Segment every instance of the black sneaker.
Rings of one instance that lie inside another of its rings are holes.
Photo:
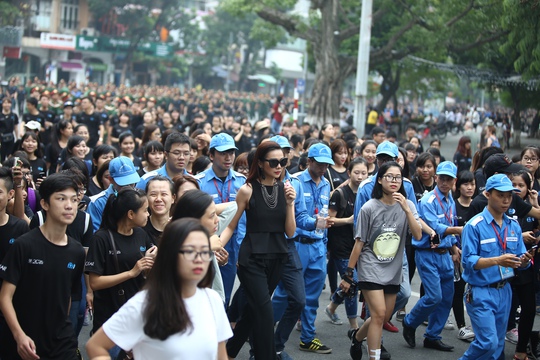
[[[351,341],[350,354],[351,358],[354,360],[361,360],[362,358],[363,353],[362,344],[363,341],[358,341],[356,338],[356,333],[360,330],[358,329],[354,329],[350,334]]]
[[[299,347],[299,349],[303,351],[312,352],[320,354],[330,354],[332,351],[332,349],[321,343],[319,339],[315,338],[310,342],[306,343],[305,343],[301,341]]]
[[[383,345],[382,343],[381,346],[380,360],[389,360],[391,359],[391,355]]]

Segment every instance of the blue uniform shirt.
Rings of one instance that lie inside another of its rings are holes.
[[[484,258],[497,257],[503,254],[504,252],[493,226],[496,228],[502,241],[506,232],[506,253],[511,253],[519,256],[526,252],[522,236],[522,231],[517,221],[511,219],[505,214],[503,214],[503,224],[501,228],[486,207],[483,211],[472,218],[465,226],[462,235],[462,243],[463,247],[462,254],[463,278],[465,282],[475,286],[485,286],[502,280],[499,266],[492,266],[484,269],[476,270],[474,268],[480,258]]]
[[[329,205],[330,193],[330,184],[326,178],[322,177],[318,185],[313,181],[307,169],[296,176],[301,186],[298,192],[302,192],[304,197],[306,210],[308,215],[315,216],[315,208],[319,211],[323,208],[324,205]],[[322,238],[325,243],[327,242],[327,230],[321,235],[317,235],[314,230],[310,231],[297,227],[295,236],[307,237],[313,239]]]
[[[358,216],[361,208],[366,202],[372,198],[372,194],[376,179],[377,173],[375,173],[366,179],[360,184],[355,201],[354,208],[354,228],[356,228]],[[413,186],[409,179],[403,178],[403,185],[407,195],[407,199],[411,200],[413,204],[417,204]]]
[[[99,229],[102,221],[102,217],[105,206],[111,194],[113,194],[114,190],[111,184],[107,189],[91,197],[90,196],[91,201],[88,205],[87,209],[87,213],[89,213],[91,217],[94,231],[95,232]]]
[[[449,248],[456,244],[458,239],[453,235],[443,235],[447,228],[453,226],[456,213],[455,203],[451,195],[444,196],[436,185],[435,189],[425,194],[418,203],[418,210],[420,218],[424,220],[428,226],[432,228],[440,237],[440,243],[439,248]],[[423,233],[421,240],[412,239],[412,245],[418,248],[430,248],[430,234]]]
[[[147,173],[143,175],[138,183],[137,182],[136,188],[146,191],[146,187],[149,180],[150,180],[156,176],[160,175],[169,178],[171,181],[172,179],[167,172],[166,165],[165,163],[163,166],[156,170]],[[191,176],[187,171],[185,168],[182,174]]]
[[[316,218],[310,216],[307,212],[305,202],[304,193],[300,181],[296,178],[291,176],[289,172],[286,170],[284,181],[289,180],[291,184],[295,190],[296,194],[295,203],[295,216],[296,224],[297,228],[301,228],[308,231],[310,230],[314,230],[316,226]]]

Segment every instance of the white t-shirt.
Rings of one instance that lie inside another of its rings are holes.
[[[170,336],[164,341],[148,337],[144,332],[143,310],[146,303],[146,290],[139,292],[125,304],[108,320],[103,325],[104,332],[114,343],[123,349],[133,351],[134,358],[138,360],[173,359],[179,359],[216,360],[218,352],[218,343],[229,339],[233,334],[220,296],[214,291],[210,289],[197,289],[195,295],[183,300],[194,328],[181,334],[179,333]]]

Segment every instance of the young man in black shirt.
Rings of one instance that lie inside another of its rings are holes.
[[[13,335],[0,338],[0,348],[2,352],[2,359],[16,359],[20,357],[26,359],[58,359],[73,360],[77,359],[77,342],[68,315],[71,294],[77,292],[73,289],[82,285],[80,281],[84,265],[85,255],[82,245],[66,235],[66,228],[76,217],[78,201],[78,187],[71,177],[61,174],[53,174],[43,181],[40,187],[41,206],[47,213],[47,219],[43,225],[16,239],[0,265],[0,277],[3,281],[0,293],[0,308]]]
[[[77,124],[85,124],[88,128],[90,136],[87,146],[93,148],[103,143],[103,137],[105,132],[105,128],[104,124],[103,119],[99,114],[94,111],[94,105],[90,98],[86,97],[81,100],[81,105],[82,111],[77,117]]]

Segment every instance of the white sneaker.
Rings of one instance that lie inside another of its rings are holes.
[[[475,336],[474,332],[473,331],[470,326],[468,327],[464,327],[460,328],[458,333],[457,338],[461,340],[472,340]]]
[[[447,330],[455,330],[455,326],[451,320],[449,318],[446,322],[445,326],[444,324],[444,329]]]
[[[505,339],[507,341],[513,344],[517,344],[518,342],[518,332],[517,328],[514,328],[506,332]]]

